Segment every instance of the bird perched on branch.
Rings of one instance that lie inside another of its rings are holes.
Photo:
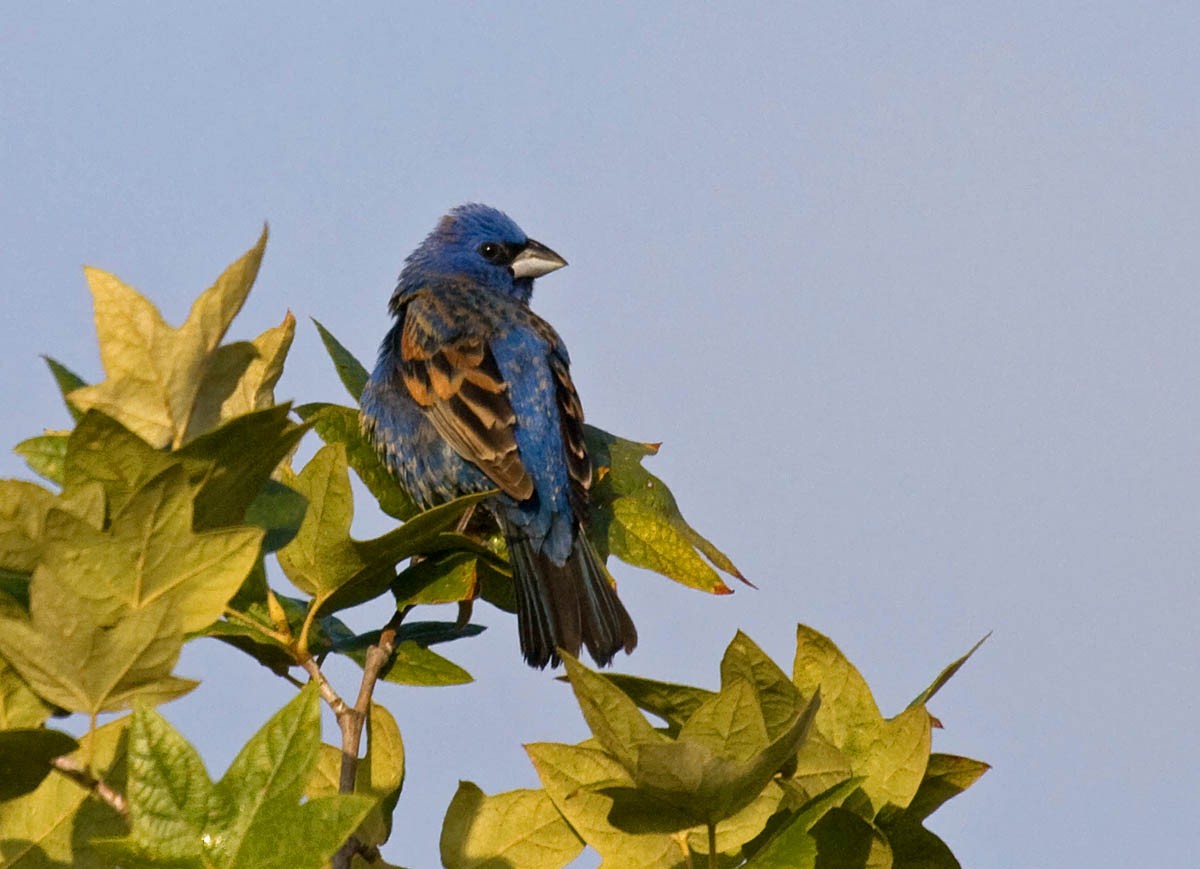
[[[396,321],[381,345],[378,362],[361,397],[362,423],[387,463],[416,501],[426,507],[469,493],[498,489],[499,493],[485,503],[498,521],[507,543],[517,597],[520,644],[524,658],[534,668],[559,663],[558,648],[577,655],[583,645],[600,666],[608,664],[618,650],[632,651],[638,641],[634,624],[618,598],[607,570],[585,533],[592,469],[584,440],[583,411],[570,376],[568,351],[555,330],[528,307],[535,279],[568,264],[558,254],[528,236],[504,213],[482,204],[467,204],[451,210],[406,260],[388,307]]]

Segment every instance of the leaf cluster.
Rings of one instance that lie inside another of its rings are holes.
[[[800,625],[792,676],[788,676],[740,631],[727,648],[720,667],[721,685],[717,691],[623,675],[601,675],[566,656],[567,676],[593,737],[576,745],[541,743],[525,746],[544,788],[485,795],[476,785],[463,781],[446,814],[441,841],[443,863],[452,869],[503,865],[547,869],[565,866],[589,845],[610,865],[683,869],[701,854],[710,867],[910,867],[958,867],[948,847],[922,823],[936,807],[974,782],[988,767],[979,761],[931,752],[932,719],[925,704],[975,649],[951,665],[899,715],[884,719],[861,676],[826,636]],[[662,721],[657,727],[642,713],[648,712]]]

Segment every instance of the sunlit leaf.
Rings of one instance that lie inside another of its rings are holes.
[[[19,443],[12,449],[25,460],[30,469],[45,479],[60,484],[63,480],[63,469],[67,448],[67,433],[55,432],[27,439]]]
[[[630,698],[603,676],[582,665],[572,655],[564,654],[563,660],[567,674],[585,720],[595,736],[605,748],[627,770],[635,769],[643,746],[650,744],[668,745],[670,741],[651,726]]]
[[[280,565],[291,581],[300,589],[312,595],[327,595],[367,566],[350,539],[350,529],[353,516],[353,499],[346,467],[345,450],[338,444],[320,449],[298,475],[285,474],[284,482],[307,499],[308,508],[302,524],[294,539],[277,553]]]
[[[518,866],[524,869],[559,869],[566,866],[582,851],[583,843],[558,811],[544,790],[517,790],[489,796],[471,782],[462,781],[446,813],[440,843],[442,863],[448,869],[498,869],[502,866]]]
[[[289,311],[280,325],[267,330],[252,341],[223,345],[214,352],[197,398],[197,403],[189,424],[188,438],[210,430],[235,417],[274,406],[274,389],[283,371],[284,363],[294,337],[295,318]]]
[[[597,472],[592,491],[591,536],[602,554],[610,553],[633,565],[649,569],[694,588],[720,594],[728,593],[732,590],[722,581],[713,566],[740,579],[745,579],[728,558],[686,523],[672,494],[663,481],[644,469],[640,461],[657,452],[657,445],[628,441],[591,426],[586,426],[588,449]]]
[[[135,695],[149,696],[160,702],[191,690],[196,683],[170,676],[182,645],[183,633],[170,599],[159,599],[142,608],[124,613],[116,624],[97,618],[98,612],[42,566],[38,566],[31,587],[31,612],[29,620],[7,614],[0,616],[0,653],[42,699],[68,710],[90,714],[127,707]]]
[[[112,864],[98,854],[91,843],[92,838],[122,835],[126,828],[121,816],[111,807],[90,795],[88,790],[58,772],[51,772],[34,791],[12,800],[0,801],[0,858],[5,869],[38,869],[69,866],[75,869],[108,869]],[[109,786],[122,793],[125,789],[125,731],[130,719],[126,717],[105,725],[80,740],[80,748],[71,755],[76,763],[90,762],[92,767]]]
[[[91,602],[99,618],[112,618],[123,608],[139,608],[161,599],[169,599],[179,611],[180,625],[185,632],[196,631],[217,619],[256,561],[263,532],[256,528],[239,528],[193,533],[192,490],[180,465],[166,470],[140,488],[113,517],[108,531],[99,532],[69,513],[54,509],[46,520],[43,563],[79,596]]]
[[[614,797],[593,788],[623,781],[632,786],[632,781],[619,762],[604,751],[552,743],[534,743],[525,747],[543,785],[555,806],[578,835],[601,855],[607,866],[644,867],[648,869],[684,869],[690,862],[672,835],[661,833],[630,834],[614,826],[609,819],[614,803]]]
[[[49,715],[50,709],[29,686],[19,674],[4,658],[0,656],[0,729],[14,729],[40,726]]]
[[[32,573],[39,557],[41,540],[46,515],[56,500],[54,494],[40,486],[29,482],[5,479],[0,481],[0,568],[19,573]]]
[[[923,777],[930,750],[930,719],[923,707],[911,707],[892,719],[884,719],[861,675],[828,638],[805,626],[798,626],[793,680],[802,693],[818,690],[829,694],[817,716],[817,726],[821,734],[841,750],[850,761],[854,774],[863,778],[861,789],[869,803],[864,812],[872,819],[886,807],[904,808],[912,800]]]
[[[156,712],[144,706],[135,711],[129,750],[129,809],[131,826],[129,836],[101,843],[107,852],[127,862],[178,861],[204,867],[307,867],[322,868],[375,804],[373,798],[340,794],[301,800],[318,756],[320,728],[317,686],[311,685],[280,710],[245,745],[221,780],[214,785],[194,749]]]
[[[84,270],[93,296],[97,332],[106,379],[97,385],[80,387],[69,394],[68,399],[79,410],[100,409],[156,447],[179,446],[185,439],[205,376],[223,336],[245,300],[257,274],[267,239],[265,228],[257,244],[219,277],[215,284],[198,297],[181,328],[169,327],[153,303],[111,274],[91,267]]]

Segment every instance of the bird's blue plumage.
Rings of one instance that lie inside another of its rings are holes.
[[[381,346],[378,362],[361,398],[363,424],[392,470],[417,501],[426,507],[463,494],[500,489],[488,505],[506,534],[517,590],[521,644],[526,659],[536,667],[558,660],[558,647],[577,654],[583,644],[600,664],[607,663],[618,649],[633,650],[637,634],[584,530],[592,470],[583,439],[583,413],[569,374],[569,356],[557,332],[528,308],[534,279],[566,264],[557,254],[527,236],[506,214],[474,203],[450,211],[407,259],[389,306],[396,320]]]

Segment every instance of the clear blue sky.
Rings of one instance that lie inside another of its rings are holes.
[[[236,333],[246,338],[294,311],[301,325],[280,397],[343,400],[308,317],[315,316],[367,360],[388,325],[385,303],[403,258],[448,206],[474,199],[500,206],[572,264],[539,284],[534,306],[564,334],[589,420],[624,436],[666,442],[651,467],[671,484],[689,519],[731,553],[759,589],[713,599],[621,565],[615,569],[643,640],[624,670],[711,686],[723,646],[739,626],[785,662],[798,620],[830,634],[865,673],[889,715],[988,629],[995,635],[934,703],[937,749],[987,759],[995,770],[933,819],[966,867],[1183,866],[1195,862],[1200,664],[1200,348],[1200,8],[1193,4],[829,4],[432,5],[406,13],[396,4],[97,4],[13,9],[0,20],[0,268],[4,297],[1,442],[7,445],[67,419],[37,354],[48,351],[92,379],[100,375],[82,263],[109,268],[149,294],[178,323],[192,298],[271,221],[268,259]],[[389,857],[416,868],[435,865],[441,816],[460,777],[492,792],[537,783],[520,742],[581,739],[586,730],[565,687],[520,665],[513,619],[481,606],[489,632],[447,650],[479,679],[464,689],[381,689],[405,736],[410,767]],[[165,709],[218,774],[289,689],[244,657],[209,641],[186,653],[180,672],[213,681]],[[358,533],[379,534],[387,524],[361,501]],[[0,474],[26,476],[21,461],[8,455]],[[380,624],[377,609],[355,622],[362,630]]]

